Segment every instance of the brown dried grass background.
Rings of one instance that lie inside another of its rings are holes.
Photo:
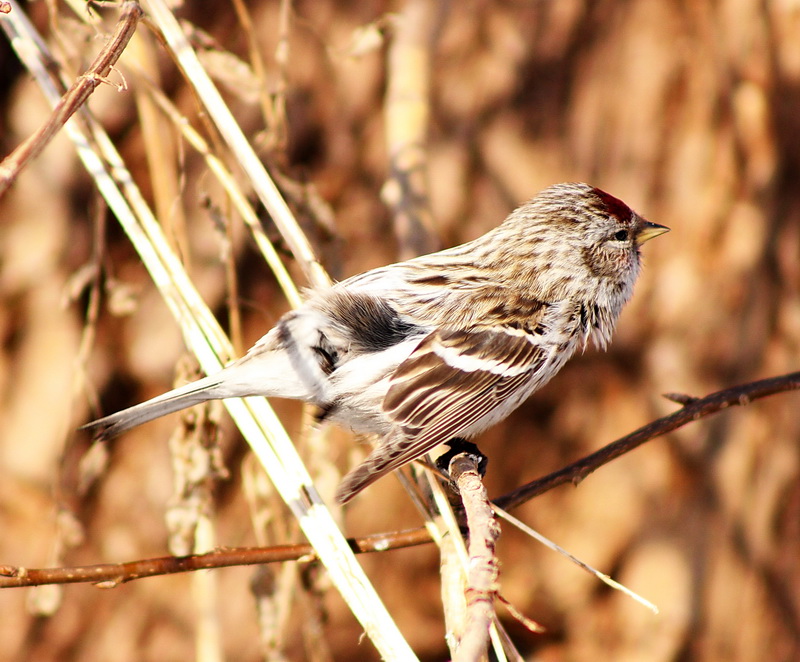
[[[507,421],[478,440],[490,458],[489,493],[497,496],[674,409],[658,394],[675,391],[698,395],[732,384],[798,369],[800,317],[800,4],[793,2],[559,2],[460,2],[443,8],[432,51],[428,180],[436,232],[445,246],[469,239],[497,224],[513,206],[554,181],[583,180],[604,187],[673,232],[644,247],[646,267],[608,353],[585,352]],[[549,632],[532,636],[503,616],[525,657],[538,660],[793,660],[800,656],[800,422],[797,396],[790,393],[692,425],[610,464],[577,488],[559,488],[515,513],[555,541],[656,603],[662,614],[654,616],[506,526],[500,544],[502,593]],[[0,203],[0,332],[0,563],[33,567],[120,561],[167,554],[165,514],[173,491],[168,443],[175,417],[136,429],[115,444],[107,473],[85,496],[78,490],[77,463],[89,444],[79,424],[168,389],[183,351],[181,336],[136,255],[111,217],[106,218],[102,307],[87,364],[90,389],[74,390],[87,301],[83,283],[102,206],[68,142],[61,136],[30,166]],[[216,72],[227,99],[266,161],[293,180],[313,186],[311,209],[297,208],[329,270],[340,278],[396,259],[392,218],[379,197],[388,172],[383,106],[387,77],[386,46],[357,53],[373,33],[362,29],[405,4],[319,0],[293,4],[284,82],[277,60],[279,3],[250,3],[268,91],[285,93],[285,137],[279,107],[267,123],[251,78],[224,59]],[[124,94],[102,86],[90,101],[180,248],[199,291],[228,324],[227,251],[234,257],[242,318],[240,347],[254,343],[288,306],[234,218],[229,241],[208,206],[223,216],[231,210],[201,160],[133,86]],[[55,599],[53,592],[0,591],[0,660],[184,660],[204,649],[192,576],[147,579],[106,591],[84,585],[67,586],[53,616],[36,618],[29,609]],[[412,646],[424,660],[446,659],[435,546],[366,557],[363,563]],[[376,659],[341,600],[318,579],[305,579],[323,593],[298,593],[289,610],[278,608],[277,638],[287,659]],[[253,568],[215,570],[220,645],[226,659],[260,660],[259,624],[250,587]],[[216,543],[231,546],[258,543],[243,482],[245,447],[223,415],[223,455],[232,477],[214,486]],[[4,155],[42,124],[48,112],[40,94],[2,42],[2,151]],[[347,514],[347,531],[361,534],[421,524],[395,480],[385,479],[361,496]],[[199,129],[204,127],[192,95],[150,33],[140,26],[141,37],[124,56],[146,62],[158,84]],[[27,6],[39,28],[66,50],[78,74],[102,43],[57,4],[58,34],[43,3]],[[248,43],[229,4],[190,3],[179,14],[246,61]],[[341,471],[362,452],[344,432],[332,432],[330,453]],[[275,402],[294,435],[304,429],[297,406]],[[298,532],[275,515],[271,541],[298,540]],[[279,584],[297,573],[293,565],[271,578]]]

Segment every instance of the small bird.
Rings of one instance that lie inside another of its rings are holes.
[[[617,198],[585,183],[554,184],[512,212],[500,226],[463,245],[372,270],[311,293],[302,306],[285,314],[245,355],[214,374],[84,426],[104,440],[153,419],[208,400],[260,395],[302,400],[318,406],[321,418],[384,437],[375,450],[342,480],[336,499],[344,504],[372,482],[454,438],[469,439],[504,418],[556,374],[578,348],[585,348],[590,339],[602,349],[608,344],[623,305],[630,299],[640,268],[640,245],[669,229],[645,220]]]

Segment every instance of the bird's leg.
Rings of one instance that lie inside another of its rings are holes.
[[[482,453],[477,445],[463,438],[457,437],[444,442],[450,448],[436,459],[435,463],[437,468],[445,475],[449,475],[449,466],[453,458],[460,453],[467,453],[474,456],[477,460],[478,471],[482,479],[485,475],[488,464],[488,457]]]

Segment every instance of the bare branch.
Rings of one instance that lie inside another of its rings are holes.
[[[689,423],[736,405],[745,406],[755,400],[782,392],[800,389],[800,371],[780,376],[752,382],[722,390],[701,398],[689,398],[684,407],[669,415],[658,419],[611,443],[597,451],[551,474],[522,486],[496,500],[497,505],[507,510],[516,507],[545,492],[565,483],[570,482],[576,485],[598,468],[654,438],[675,430]]]
[[[310,561],[318,559],[311,544],[297,544],[266,547],[220,549],[204,554],[181,557],[164,557],[121,563],[57,568],[35,569],[5,565],[0,565],[0,588],[24,587],[45,584],[94,583],[107,588],[141,578],[206,569],[290,561]],[[426,529],[419,528],[387,534],[379,534],[347,540],[355,553],[379,552],[431,543],[430,535]]]
[[[556,472],[521,487],[497,499],[494,503],[507,510],[520,505],[541,494],[567,482],[577,483],[603,465],[654,438],[735,405],[744,406],[756,400],[783,392],[800,389],[800,371],[736,386],[695,399],[674,413],[656,420]],[[67,568],[30,569],[0,564],[0,589],[44,584],[83,583],[88,582],[110,587],[138,578],[204,569],[285,561],[311,560],[316,559],[312,545],[304,544],[262,548],[235,548],[179,558],[167,557],[116,564],[104,564]],[[426,528],[420,528],[347,540],[354,552],[365,553],[385,551],[430,543],[432,538]]]
[[[79,76],[54,109],[48,121],[14,150],[0,165],[0,198],[14,182],[27,163],[38,155],[49,143],[71,116],[80,109],[97,87],[104,82],[109,83],[107,76],[123,52],[134,33],[143,12],[137,2],[127,2],[123,7],[122,13],[113,35],[89,68],[83,75]],[[116,87],[121,91],[125,88],[124,84]]]

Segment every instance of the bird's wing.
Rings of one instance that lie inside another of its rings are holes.
[[[383,403],[384,410],[396,426],[397,433],[390,436],[385,445],[377,449],[343,481],[338,494],[339,501],[344,502],[376,479],[422,455],[445,441],[463,434],[495,409],[520,399],[519,389],[529,384],[547,361],[547,351],[526,332],[508,327],[493,327],[479,330],[438,329],[427,336],[395,372]]]

